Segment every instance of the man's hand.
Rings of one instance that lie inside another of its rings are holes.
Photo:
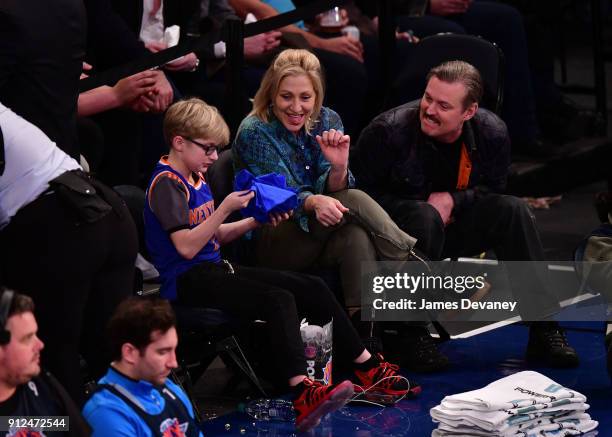
[[[233,192],[226,196],[226,197],[219,206],[219,210],[224,210],[228,215],[235,211],[239,210],[246,207],[251,199],[255,196],[255,192],[248,190],[241,191],[237,191]]]
[[[166,43],[161,41],[150,41],[152,42],[145,43],[145,47],[150,51],[153,53],[156,53],[160,51],[164,50],[168,48]]]
[[[312,195],[306,199],[308,200],[312,198],[311,202],[313,202],[313,208],[315,212],[316,218],[322,225],[326,227],[335,225],[341,222],[344,213],[350,211],[339,200],[325,195]]]
[[[272,50],[280,45],[281,32],[275,31],[271,31],[245,38],[244,39],[244,55],[246,60],[251,60]]]
[[[322,49],[333,52],[349,56],[362,63],[364,62],[363,53],[363,47],[362,43],[346,36],[330,38],[327,39],[323,38],[319,38],[319,43],[317,46]]]
[[[432,15],[447,16],[447,15],[460,14],[465,13],[468,9],[472,1],[473,0],[430,0],[430,11]]]
[[[435,192],[430,194],[427,202],[437,210],[440,215],[445,226],[451,222],[451,217],[454,206],[454,201],[450,193],[446,192]]]
[[[334,129],[329,129],[331,130],[322,132],[322,135],[317,135],[316,139],[324,156],[334,168],[348,168],[348,162],[350,142],[350,136]]]
[[[122,79],[116,83],[112,89],[118,102],[120,102],[120,106],[130,105],[141,96],[153,91],[156,81],[155,76],[155,72],[148,70]]]
[[[138,101],[131,105],[131,109],[141,112],[163,113],[172,102],[173,98],[173,90],[164,73],[158,70],[152,70],[155,78],[155,85],[153,86],[153,90],[139,97]]]

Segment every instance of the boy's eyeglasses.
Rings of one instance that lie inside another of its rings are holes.
[[[188,137],[185,136],[184,138],[189,141],[201,148],[205,153],[206,157],[212,155],[215,150],[218,154],[220,154],[223,148],[223,146],[215,145],[206,145],[197,141],[193,140],[192,138]]]

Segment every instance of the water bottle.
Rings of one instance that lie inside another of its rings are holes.
[[[295,421],[295,413],[292,402],[290,401],[279,399],[266,399],[262,398],[251,401],[247,404],[244,410],[250,417],[258,421]]]

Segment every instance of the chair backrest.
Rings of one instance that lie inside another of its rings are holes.
[[[421,98],[426,86],[426,77],[430,69],[444,62],[454,60],[460,60],[470,63],[480,71],[484,84],[484,95],[481,105],[499,115],[501,111],[503,100],[504,72],[504,56],[500,48],[495,44],[477,36],[444,33],[426,37],[416,44],[411,58],[394,83],[386,100],[385,107],[387,109]]]
[[[233,191],[234,174],[231,150],[228,149],[221,152],[216,162],[207,170],[206,179],[211,189],[216,206],[218,207],[225,197]]]

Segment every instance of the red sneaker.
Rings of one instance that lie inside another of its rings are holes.
[[[378,354],[379,364],[367,371],[355,370],[355,375],[360,384],[355,384],[355,392],[360,393],[365,392],[372,395],[375,399],[371,399],[384,403],[394,403],[399,399],[405,397],[414,397],[421,393],[421,385],[398,374],[399,366],[386,362],[381,354]]]
[[[294,409],[296,410],[296,429],[301,432],[307,431],[318,425],[322,417],[331,412],[343,407],[350,399],[354,394],[353,384],[347,380],[338,384],[326,386],[306,378],[303,382],[305,388],[299,396],[293,402]]]

